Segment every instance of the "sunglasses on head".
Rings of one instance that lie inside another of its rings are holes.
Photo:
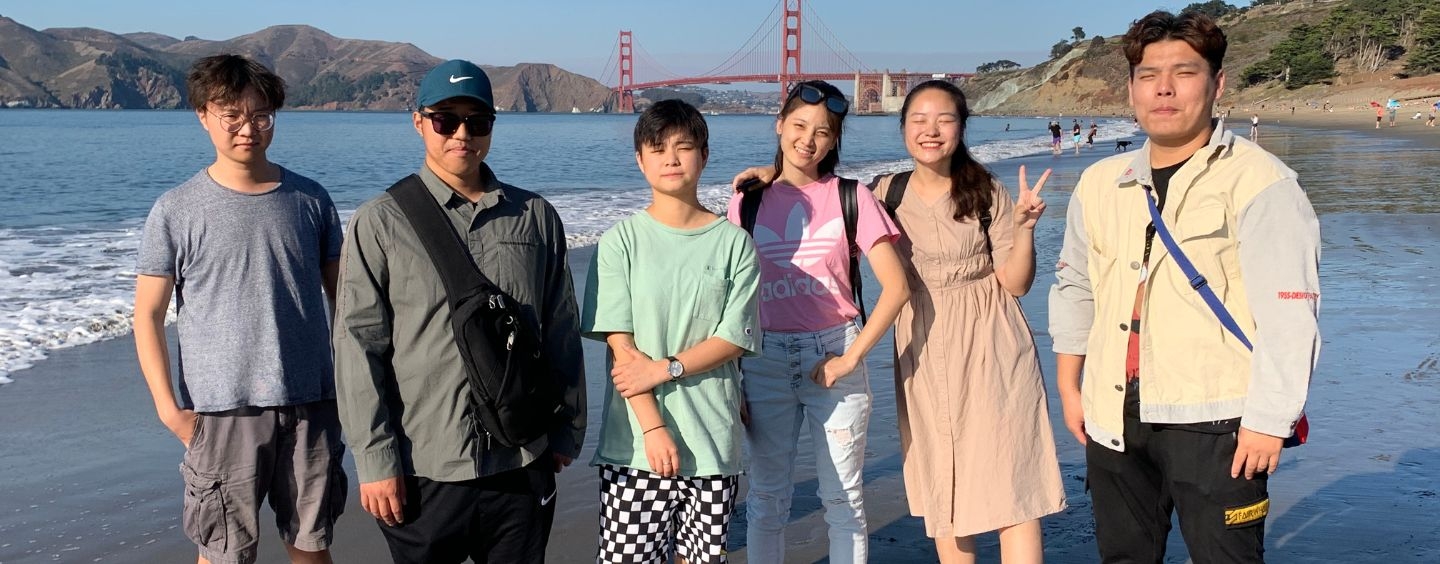
[[[827,109],[831,112],[843,116],[848,112],[848,102],[841,96],[833,96],[810,84],[802,83],[795,87],[791,94],[791,98],[798,97],[807,104],[817,104],[824,100]]]
[[[434,131],[438,134],[447,136],[456,133],[462,122],[471,136],[480,137],[488,136],[492,132],[495,115],[480,113],[468,115],[463,118],[452,112],[423,112],[419,115],[430,120]]]

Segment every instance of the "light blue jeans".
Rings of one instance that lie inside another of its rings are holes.
[[[865,562],[868,558],[867,523],[863,505],[862,482],[866,436],[872,401],[867,372],[863,363],[828,389],[810,380],[811,369],[828,354],[842,355],[860,332],[853,322],[812,333],[782,333],[766,331],[763,337],[763,357],[743,360],[744,388],[750,421],[746,434],[750,451],[749,492],[747,496],[747,561],[761,564],[784,563],[786,546],[784,530],[789,518],[794,489],[793,475],[797,453],[797,442],[802,425],[807,422],[816,448],[818,491],[829,527],[830,563]]]

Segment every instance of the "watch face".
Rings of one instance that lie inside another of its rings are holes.
[[[668,371],[669,375],[673,378],[678,378],[683,371],[683,366],[680,362],[676,360],[671,360],[668,366]]]

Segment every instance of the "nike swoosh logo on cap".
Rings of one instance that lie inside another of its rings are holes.
[[[541,506],[545,506],[549,504],[555,497],[558,492],[558,488],[556,491],[552,491],[549,495],[541,499],[540,504]]]
[[[457,77],[452,74],[449,78],[449,82],[453,84],[458,83],[462,81],[467,80],[474,78],[475,77],[467,76]]]

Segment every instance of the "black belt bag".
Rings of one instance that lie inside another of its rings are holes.
[[[560,387],[553,371],[542,354],[540,333],[522,313],[520,305],[481,273],[440,207],[418,176],[412,174],[398,182],[388,190],[409,221],[439,274],[446,291],[454,336],[470,385],[469,402],[480,424],[493,440],[507,447],[520,447],[548,434],[559,427],[564,418]]]

